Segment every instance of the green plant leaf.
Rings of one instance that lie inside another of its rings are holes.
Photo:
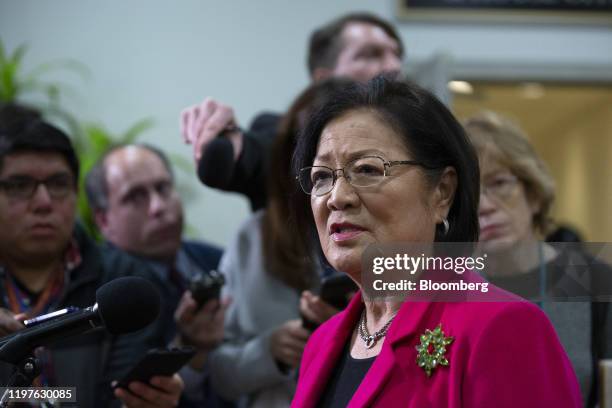
[[[150,129],[154,126],[154,120],[149,117],[140,120],[133,125],[118,138],[117,142],[126,144],[133,143],[140,135],[142,133]]]
[[[59,87],[55,84],[52,83],[45,86],[45,90],[47,95],[49,99],[52,103],[57,103],[59,100],[59,93],[60,95]]]
[[[181,155],[174,153],[169,153],[168,155],[170,159],[174,166],[178,168],[182,171],[186,173],[191,175],[194,171],[194,167],[193,162],[187,159]]]
[[[21,44],[23,45],[18,46],[13,52],[12,56],[8,59],[12,61],[12,62],[18,66],[20,65],[23,58],[28,48],[26,44]]]
[[[45,95],[50,103],[55,104],[59,104],[60,98],[66,100],[66,96],[70,96],[74,101],[79,101],[79,95],[75,88],[70,84],[58,81],[50,82],[44,82],[37,80],[31,80],[27,82],[19,82],[19,95],[41,93]]]
[[[106,150],[114,143],[115,139],[111,133],[107,129],[101,125],[97,124],[90,124],[85,127],[85,133],[89,144],[88,149],[88,153],[96,155]]]
[[[8,102],[12,102],[16,99],[18,86],[16,77],[17,67],[13,62],[9,61],[0,67],[0,90],[1,100],[6,103]]]
[[[1,38],[0,39],[0,66],[4,65],[7,59],[4,44]]]
[[[85,65],[75,60],[70,59],[60,60],[44,63],[37,66],[26,75],[23,74],[21,63],[28,49],[27,45],[23,44],[15,48],[11,54],[0,41],[0,99],[3,103],[18,101],[23,94],[28,92],[37,93],[41,93],[49,100],[53,103],[59,103],[60,96],[65,94],[72,89],[69,85],[58,81],[44,81],[40,78],[45,74],[52,71],[67,70],[77,74],[82,78],[87,80],[90,76],[90,71]]]
[[[77,118],[72,114],[64,109],[58,104],[49,104],[42,107],[42,111],[45,116],[59,119],[62,123],[66,125],[67,129],[75,148],[77,154],[80,154],[86,144],[86,137],[84,128]]]
[[[26,81],[37,78],[49,72],[64,70],[70,71],[80,76],[82,80],[87,80],[91,78],[91,72],[86,65],[75,60],[67,59],[63,59],[40,64],[33,69],[26,75],[24,77]]]

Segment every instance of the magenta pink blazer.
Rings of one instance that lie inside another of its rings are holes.
[[[536,306],[490,285],[490,291],[498,291],[495,297],[507,296],[509,302],[405,302],[390,327],[381,351],[351,400],[349,407],[476,408],[580,407],[582,400],[576,376],[549,320]],[[315,407],[329,380],[339,356],[355,327],[363,309],[362,297],[357,294],[345,310],[332,318],[315,331],[308,342],[302,359],[297,389],[292,404],[294,408]],[[416,363],[417,355],[416,346],[420,344],[420,336],[427,329],[433,330],[440,323],[446,336],[454,336],[454,341],[447,348],[448,366],[434,369],[430,378]]]

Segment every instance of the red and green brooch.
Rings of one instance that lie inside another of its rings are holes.
[[[428,329],[420,337],[421,344],[416,346],[417,354],[417,362],[418,366],[424,369],[429,378],[432,374],[433,370],[439,366],[448,366],[449,362],[445,355],[446,351],[446,347],[452,343],[454,339],[453,337],[445,337],[445,334],[442,330],[440,323],[433,331]]]

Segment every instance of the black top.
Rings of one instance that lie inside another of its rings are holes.
[[[334,370],[331,378],[317,405],[318,407],[341,408],[345,408],[349,403],[366,374],[370,368],[376,357],[361,359],[355,359],[350,354],[350,342],[345,347],[340,359],[337,364]]]
[[[597,276],[593,267],[582,254],[569,250],[561,250],[558,256],[551,260],[535,267],[531,270],[522,274],[506,276],[486,276],[487,280],[496,286],[504,289],[528,300],[536,302],[549,301],[590,301],[592,296],[597,294],[597,285],[594,281]]]
[[[112,337],[103,330],[93,330],[86,333],[66,338],[47,347],[48,352],[43,363],[47,377],[50,386],[77,387],[76,402],[67,405],[69,406],[109,408],[111,395],[110,381],[104,381],[107,375],[111,379],[118,378],[115,373],[106,370],[105,363],[112,348]],[[81,226],[77,224],[73,234],[81,256],[81,263],[69,272],[59,299],[52,306],[49,312],[72,306],[83,308],[88,307],[96,302],[96,290],[104,283],[117,276],[127,276],[141,267],[125,256],[106,257],[101,250],[87,235]],[[12,367],[5,363],[0,363],[0,384],[6,385],[12,372]],[[6,291],[4,271],[0,271],[0,307],[5,308],[10,307],[5,303]],[[129,364],[124,369],[130,369]]]

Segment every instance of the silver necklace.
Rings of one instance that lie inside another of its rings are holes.
[[[367,321],[365,308],[361,317],[359,326],[358,331],[359,336],[364,342],[367,349],[371,349],[376,343],[379,339],[384,337],[387,333],[389,327],[394,319],[396,315],[393,316],[381,329],[374,333],[370,334],[367,329]]]

